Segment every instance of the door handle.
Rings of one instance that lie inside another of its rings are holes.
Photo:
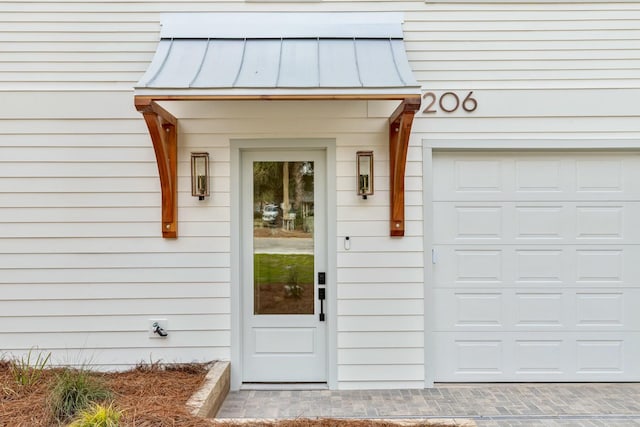
[[[322,323],[323,322],[325,321],[325,317],[323,303],[326,298],[326,289],[324,288],[318,288],[318,297],[320,301],[320,310],[319,319]]]

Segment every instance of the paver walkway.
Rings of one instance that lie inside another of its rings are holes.
[[[431,389],[417,390],[380,390],[334,391],[325,390],[285,391],[246,390],[230,393],[216,418],[294,418],[298,417],[397,418],[458,418],[474,420],[478,426],[640,426],[640,383],[591,384],[443,384]]]

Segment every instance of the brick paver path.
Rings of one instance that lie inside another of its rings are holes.
[[[381,390],[337,391],[321,390],[287,391],[246,390],[230,393],[216,418],[258,418],[337,417],[374,418],[464,418],[473,420],[481,427],[509,426],[640,426],[640,383],[621,383],[617,384],[600,383],[596,384],[481,384],[439,385],[432,389],[416,390]]]

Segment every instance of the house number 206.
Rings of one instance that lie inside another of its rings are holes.
[[[438,97],[434,92],[426,92],[422,98],[428,103],[422,112],[426,114],[432,114],[437,113],[436,104],[442,112],[451,113],[456,111],[460,108],[469,113],[475,111],[478,106],[478,101],[472,96],[474,91],[470,91],[462,101],[456,93],[452,92],[445,92]]]

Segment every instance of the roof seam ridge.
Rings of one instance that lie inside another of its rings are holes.
[[[364,82],[363,84],[358,58],[358,54],[356,42],[356,38],[354,37],[353,36],[353,41],[354,57],[356,68],[358,79],[359,82],[361,87],[364,87]]]
[[[282,65],[282,61],[283,43],[284,43],[283,38],[280,38],[280,46],[278,60],[278,65],[276,77],[275,82],[275,87],[279,87],[280,77]]]
[[[406,86],[407,84],[401,73],[396,60],[395,51],[393,47],[392,40],[393,39],[389,38],[389,44],[388,44],[393,62],[395,69],[396,73],[401,81],[402,85]]]
[[[149,86],[153,83],[160,73],[164,67],[167,61],[167,60],[171,53],[173,46],[173,38],[171,38],[169,47],[167,53],[164,57],[161,64],[160,65],[152,77],[148,81],[145,86]]]
[[[316,51],[317,69],[317,83],[318,81],[317,87],[322,87],[321,74],[320,50],[320,36],[315,39],[317,40],[316,45],[317,53]]]
[[[237,72],[234,80],[231,86],[232,87],[236,87],[237,82],[240,76],[241,71],[244,63],[245,54],[246,50],[247,39],[245,38],[244,40],[242,53]]]
[[[206,47],[201,60],[197,71],[191,81],[190,81],[188,86],[191,88],[199,76],[202,70],[206,57],[207,56],[210,44],[210,39],[207,39],[207,42]]]

